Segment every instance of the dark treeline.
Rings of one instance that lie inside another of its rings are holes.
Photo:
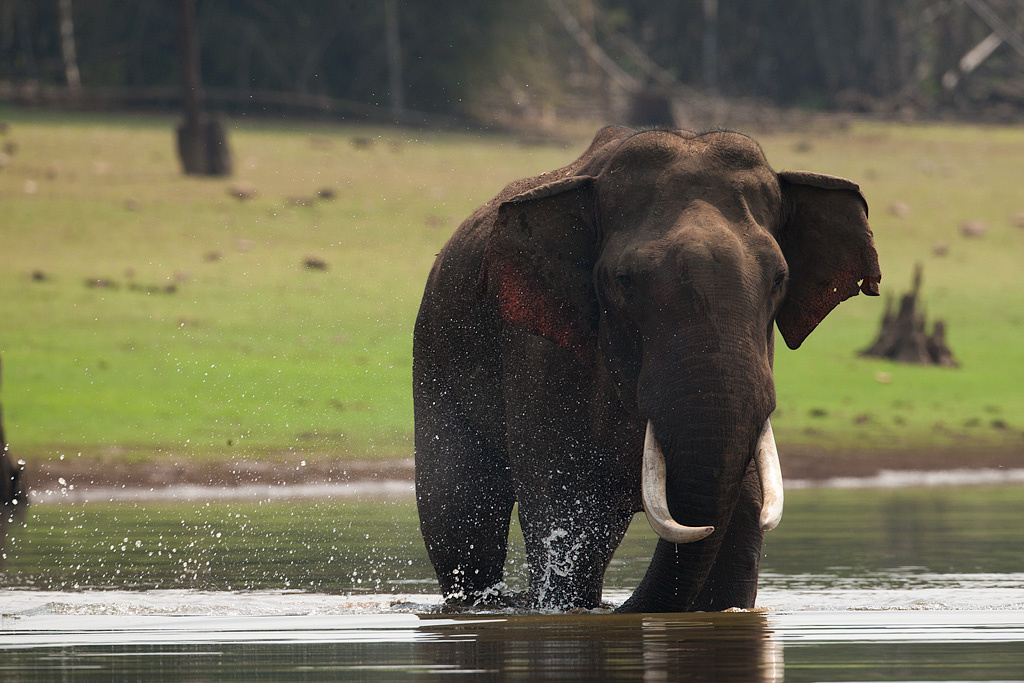
[[[196,19],[204,84],[209,90],[235,93],[253,92],[324,98],[383,113],[405,110],[478,118],[521,109],[536,116],[573,106],[609,107],[631,89],[656,88],[763,100],[779,106],[894,113],[1016,116],[1024,103],[1024,7],[1018,0],[498,0],[471,3],[464,0],[292,0],[288,2],[199,0]],[[176,0],[0,0],[0,81],[7,94],[80,84],[82,91],[114,89],[121,91],[170,90],[178,85]]]
[[[624,0],[613,3],[629,13],[629,30],[657,63],[673,70],[683,82],[719,88],[723,95],[762,97],[780,105],[819,108],[884,109],[888,107],[913,107],[925,110],[995,106],[1003,102],[1018,106],[1024,103],[1024,56],[1005,43],[999,45],[988,59],[969,73],[960,72],[960,60],[994,31],[972,4],[991,10],[1007,30],[1023,37],[1024,7],[1018,0],[987,0],[983,3],[946,0],[735,0],[676,2],[653,0]],[[709,23],[716,23],[717,49],[710,57],[703,51]]]

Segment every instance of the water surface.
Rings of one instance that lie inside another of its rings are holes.
[[[882,490],[801,490],[790,492],[782,525],[768,536],[757,611],[720,614],[672,615],[440,613],[434,579],[416,528],[414,504],[407,496],[343,499],[100,502],[80,499],[34,505],[25,519],[9,531],[0,583],[0,680],[144,678],[174,680],[276,679],[425,680],[459,677],[560,680],[854,681],[1024,680],[1024,490],[1016,486]],[[642,575],[656,539],[639,516],[607,573],[605,598],[611,606],[624,600]],[[515,588],[526,584],[521,541],[513,529],[514,546],[508,564],[508,582]]]

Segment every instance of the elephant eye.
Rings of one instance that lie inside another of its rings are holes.
[[[776,275],[773,284],[773,291],[777,291],[782,288],[786,281],[787,275],[786,271],[780,270]]]
[[[624,273],[616,274],[615,279],[616,283],[621,289],[626,290],[630,289],[632,285],[632,279],[630,275]]]

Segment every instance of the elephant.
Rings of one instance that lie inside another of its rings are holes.
[[[619,610],[625,612],[716,611],[754,606],[764,532],[776,526],[782,513],[782,477],[770,419],[776,404],[773,370],[775,325],[788,346],[795,350],[833,308],[859,292],[877,297],[881,274],[865,198],[856,184],[843,178],[801,171],[775,173],[753,138],[730,131],[640,130],[611,126],[600,130],[584,153],[566,167],[512,183],[466,219],[440,251],[429,274],[413,332],[415,485],[421,533],[448,606],[499,605],[510,598],[503,577],[511,515],[516,503],[528,560],[529,586],[517,603],[545,611],[600,607],[604,573],[634,514],[643,510],[659,538],[645,577]]]

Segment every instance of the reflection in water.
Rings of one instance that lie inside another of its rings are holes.
[[[686,672],[690,680],[772,682],[783,680],[783,652],[781,644],[774,641],[764,615],[757,613],[740,613],[731,615],[700,615],[684,620],[668,615],[654,615],[645,617],[643,624],[644,661],[645,681],[678,680],[678,672]]]
[[[663,616],[590,614],[564,615],[477,615],[458,617],[400,615],[248,617],[189,617],[31,616],[5,619],[0,639],[4,671],[28,673],[59,667],[68,672],[91,666],[110,674],[158,672],[174,655],[207,656],[220,678],[254,673],[254,660],[260,661],[260,674],[291,678],[331,674],[390,679],[426,674],[460,674],[472,677],[546,680],[741,681],[747,683],[775,682],[783,680],[782,647],[773,637],[765,614],[749,613]],[[155,654],[147,665],[144,652]]]
[[[1024,636],[1024,611],[915,610],[778,613],[741,612],[704,615],[516,615],[484,613],[454,617],[400,613],[353,614],[321,615],[315,609],[303,615],[253,616],[194,616],[63,613],[59,602],[50,603],[0,619],[0,668],[5,680],[47,680],[63,676],[91,680],[171,678],[177,680],[316,680],[331,679],[415,680],[459,674],[458,680],[501,680],[756,681],[872,680],[877,681],[966,680],[1020,680],[1024,670],[1020,657]],[[261,596],[276,613],[292,594]],[[320,596],[327,608],[341,609],[345,599]],[[205,598],[213,609],[220,598],[212,593]]]
[[[786,575],[825,574],[844,580],[881,572],[910,568],[933,573],[1014,573],[1023,570],[1020,546],[1020,519],[1024,518],[1024,486],[883,490],[824,490],[815,492],[795,491],[787,497],[786,523],[767,536],[762,570]]]
[[[773,642],[765,615],[754,612],[688,615],[523,615],[494,621],[445,624],[432,629],[427,619],[421,631],[435,633],[439,639],[417,642],[417,661],[450,670],[514,673],[517,677],[547,680],[572,678],[597,680],[617,677],[649,681],[692,680],[765,682],[782,680],[782,647]]]

